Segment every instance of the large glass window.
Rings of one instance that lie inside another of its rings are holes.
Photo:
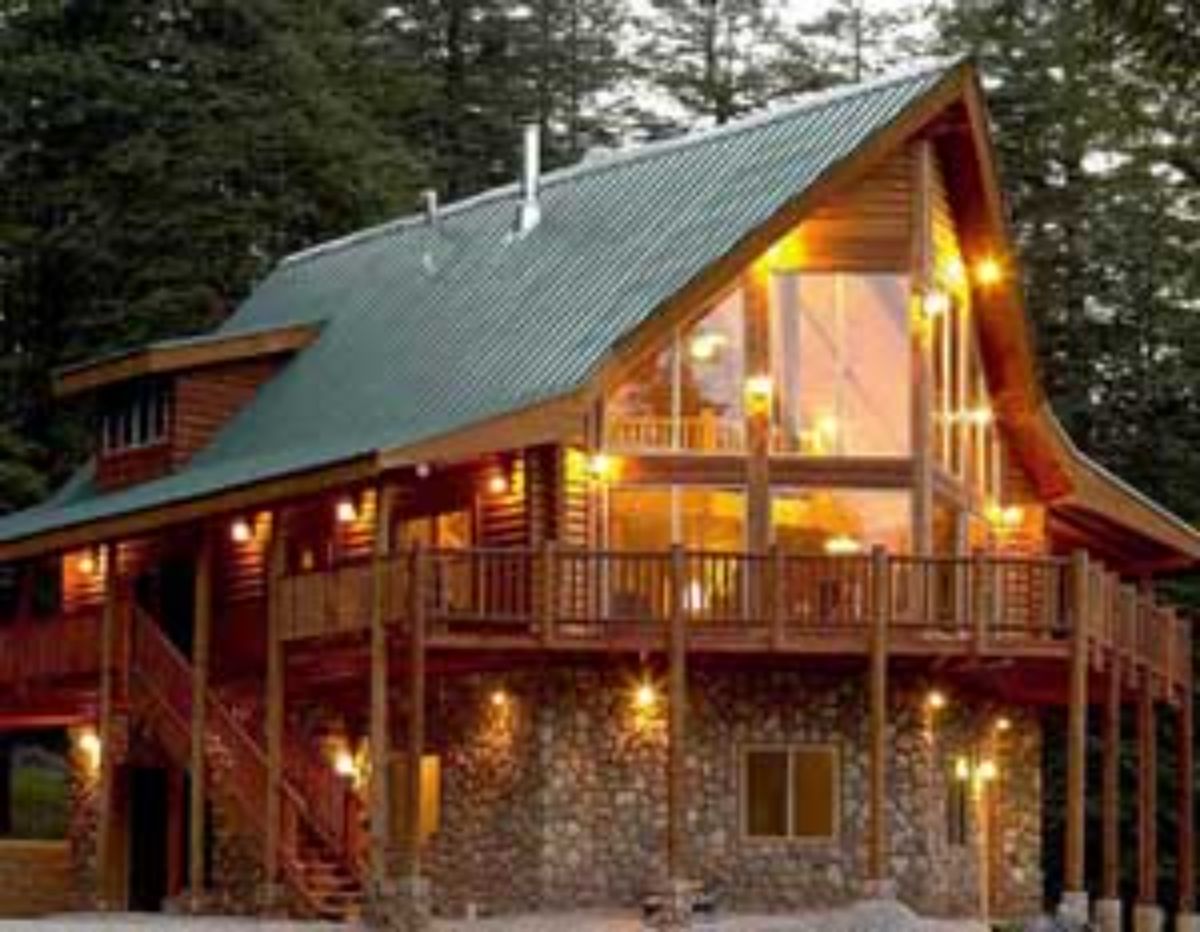
[[[775,543],[786,552],[837,555],[863,553],[878,544],[892,553],[906,553],[910,550],[911,528],[911,496],[905,490],[790,489],[774,492],[771,505],[772,527]]]
[[[771,310],[771,356],[776,398],[773,444],[775,451],[808,455],[903,456],[910,452],[911,347],[909,342],[908,281],[905,276],[886,274],[802,273],[775,276]]]
[[[608,446],[618,449],[717,452],[741,451],[745,445],[743,394],[745,365],[743,305],[741,291],[733,291],[698,321],[674,331],[666,347],[641,362],[608,400],[606,425]]]
[[[839,800],[838,754],[835,748],[828,746],[801,746],[790,748],[748,749],[745,754],[742,788],[745,833],[749,838],[827,840],[836,837]]]
[[[0,838],[35,839],[63,839],[67,837],[70,808],[70,798],[67,755],[67,734],[62,731],[16,733],[0,737]]]

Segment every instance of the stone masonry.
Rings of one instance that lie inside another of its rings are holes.
[[[439,829],[430,842],[426,861],[437,911],[453,915],[637,904],[646,892],[663,887],[666,821],[665,768],[665,697],[652,709],[639,709],[632,697],[643,675],[638,669],[580,667],[501,675],[473,675],[439,683],[430,717],[431,750],[441,755],[443,780]],[[687,766],[689,874],[717,893],[721,906],[746,911],[785,911],[838,905],[861,897],[864,872],[867,762],[866,703],[863,675],[821,675],[810,672],[693,670],[690,676]],[[924,702],[930,683],[893,677],[890,708],[888,816],[893,874],[900,898],[924,913],[977,916],[982,907],[981,856],[991,861],[989,903],[992,916],[1027,915],[1040,905],[1040,729],[1035,715],[952,694],[947,708],[934,712]],[[823,842],[748,839],[742,829],[740,786],[744,749],[761,745],[832,745],[840,760],[837,836]],[[999,777],[987,784],[971,781],[966,845],[950,844],[947,797],[960,756],[973,768],[986,759],[996,762]],[[1012,726],[1002,732],[994,726],[1002,716]]]

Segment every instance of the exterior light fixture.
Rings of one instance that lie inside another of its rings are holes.
[[[353,779],[357,777],[358,773],[358,768],[353,756],[348,749],[343,749],[338,750],[334,758],[334,770],[340,776],[349,779]]]
[[[596,452],[589,457],[587,464],[587,471],[591,478],[597,481],[605,481],[610,477],[613,469],[613,461],[611,456],[602,452]]]
[[[421,462],[416,465],[415,469],[415,473],[418,478],[423,479],[428,478],[431,472],[431,468],[429,464],[425,462]]]
[[[635,706],[639,711],[646,712],[650,711],[657,705],[658,699],[657,689],[648,681],[644,681],[637,688],[634,695],[634,700]]]
[[[692,337],[689,343],[689,354],[695,362],[708,362],[713,360],[728,341],[725,334],[717,332],[701,332]]]
[[[509,698],[507,693],[502,689],[495,689],[490,696],[490,702],[493,707],[499,709],[503,709],[507,707],[509,703]]]
[[[949,295],[942,290],[934,289],[925,293],[922,300],[922,309],[926,318],[933,319],[944,316],[951,310],[951,301]]]
[[[487,486],[489,492],[495,495],[503,495],[509,491],[509,481],[502,471],[491,476],[488,481]]]
[[[927,694],[926,701],[926,707],[933,711],[941,711],[946,707],[947,703],[946,695],[942,691],[934,689]]]
[[[358,510],[354,502],[351,498],[342,498],[337,503],[335,511],[337,521],[341,524],[352,524],[358,519]]]
[[[99,766],[102,753],[102,742],[97,732],[89,728],[81,732],[77,739],[78,748],[86,757],[88,763],[93,770]]]
[[[997,718],[994,724],[995,730],[999,733],[1006,733],[1010,731],[1012,727],[1012,722],[1007,716],[1002,716]]]
[[[826,554],[832,556],[846,556],[861,553],[863,548],[861,542],[848,535],[840,534],[827,539],[824,543],[823,548]]]
[[[994,781],[998,776],[998,768],[995,762],[990,759],[983,759],[976,768],[976,777],[980,782],[985,783]]]
[[[250,542],[253,536],[253,532],[249,522],[243,518],[239,518],[232,523],[230,529],[230,535],[233,542],[240,544],[244,544]]]
[[[969,780],[971,776],[971,770],[970,763],[966,757],[961,756],[955,759],[954,773],[955,779],[961,782],[965,782]]]
[[[993,256],[985,256],[976,262],[974,268],[974,276],[978,285],[985,287],[996,286],[1004,277],[1003,267],[997,258]]]
[[[92,576],[97,572],[98,564],[94,551],[90,549],[84,552],[78,559],[77,566],[79,572],[86,576]]]
[[[770,375],[759,374],[748,377],[745,382],[745,394],[748,406],[753,413],[765,413],[769,410],[773,394],[773,381]]]

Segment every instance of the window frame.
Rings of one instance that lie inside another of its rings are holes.
[[[811,847],[835,846],[841,842],[842,834],[844,761],[842,744],[835,740],[825,741],[750,741],[736,747],[734,752],[736,756],[739,835],[743,843],[755,845],[793,845]],[[753,753],[786,753],[788,766],[785,784],[787,788],[787,806],[786,811],[787,833],[783,835],[753,835],[749,829],[749,759]],[[794,778],[795,757],[797,753],[815,753],[827,754],[832,762],[830,810],[831,834],[823,836],[803,836],[794,834],[795,817]]]

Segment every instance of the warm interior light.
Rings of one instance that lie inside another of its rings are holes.
[[[821,415],[817,418],[815,426],[818,433],[823,437],[832,440],[837,436],[839,428],[838,420],[835,414],[826,413]]]
[[[344,524],[352,524],[358,519],[358,511],[354,501],[348,498],[344,498],[339,500],[336,506],[336,518],[339,523]]]
[[[980,762],[976,770],[976,776],[982,782],[990,782],[996,779],[998,775],[998,769],[996,763],[992,760],[986,759]]]
[[[509,489],[509,482],[506,476],[502,473],[496,473],[489,478],[488,483],[488,491],[495,495],[504,495]]]
[[[824,550],[826,554],[833,556],[841,556],[859,554],[862,550],[862,544],[851,536],[840,534],[829,538],[824,543]]]
[[[253,533],[250,525],[247,520],[239,518],[232,523],[230,530],[231,539],[236,543],[243,544],[248,542],[252,539]]]
[[[1010,719],[1005,716],[1000,716],[995,722],[995,730],[1001,733],[1005,733],[1011,730],[1012,724]]]
[[[983,287],[992,286],[999,283],[1003,277],[1003,269],[999,261],[994,256],[985,256],[976,262],[974,270],[976,282]]]
[[[993,412],[987,405],[968,410],[965,414],[965,419],[971,423],[979,425],[986,425],[992,422],[993,418]]]
[[[340,776],[347,778],[353,778],[357,776],[357,766],[353,756],[348,749],[343,748],[337,751],[334,758],[334,770]]]
[[[1001,523],[1007,528],[1015,528],[1020,526],[1024,519],[1024,510],[1021,506],[1015,505],[1010,505],[1002,509],[1001,514]]]
[[[942,276],[946,283],[952,286],[958,286],[964,283],[966,279],[966,270],[961,260],[956,256],[949,257],[942,267]]]
[[[79,558],[77,565],[79,572],[87,576],[95,574],[97,567],[97,562],[93,551],[87,549]]]
[[[701,332],[693,336],[689,345],[689,352],[692,359],[698,362],[707,362],[713,360],[728,341],[725,334],[717,332]]]
[[[425,462],[421,462],[416,465],[415,469],[415,473],[418,478],[423,479],[428,478],[432,469],[429,464]]]
[[[99,765],[102,751],[102,743],[97,733],[93,730],[87,729],[80,733],[78,739],[78,746],[80,750],[87,758],[90,765],[93,769]]]
[[[745,392],[748,403],[752,410],[760,412],[768,410],[773,393],[773,381],[770,375],[760,374],[747,377],[745,384]]]
[[[964,782],[970,779],[971,773],[970,764],[966,757],[959,756],[955,762],[954,775],[957,780]]]
[[[926,706],[932,710],[937,711],[944,709],[947,704],[947,700],[945,694],[939,690],[931,690],[926,697]]]
[[[500,709],[507,707],[509,700],[507,693],[502,689],[498,689],[491,692],[490,701],[493,707]]]
[[[650,682],[643,682],[637,687],[634,698],[635,706],[641,711],[648,711],[654,708],[657,703],[658,698],[656,689]]]
[[[935,289],[927,292],[923,297],[922,306],[925,316],[931,319],[943,316],[949,312],[951,307],[951,301],[949,295],[944,291]]]
[[[612,458],[608,455],[602,452],[598,452],[591,455],[588,460],[588,472],[591,477],[598,481],[603,481],[609,478],[612,472],[613,466]]]

